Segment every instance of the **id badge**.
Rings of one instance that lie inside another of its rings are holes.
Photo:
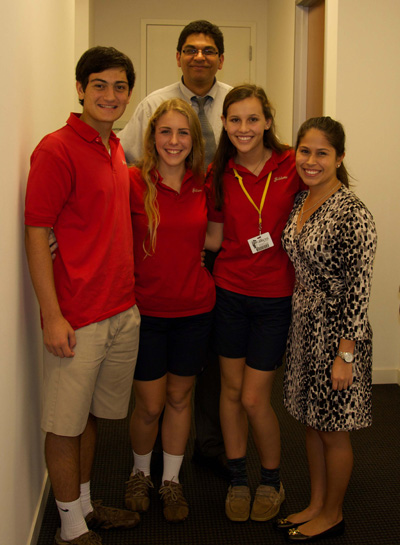
[[[255,254],[270,248],[270,247],[274,246],[272,239],[268,231],[267,232],[252,238],[248,239],[248,243],[250,247],[252,253]]]

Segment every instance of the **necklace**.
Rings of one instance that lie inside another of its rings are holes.
[[[250,171],[254,174],[255,174],[255,173],[259,167],[261,163],[262,163],[265,156],[265,152],[264,151],[260,161],[259,162],[253,170]]]
[[[269,150],[264,148],[262,156],[260,160],[257,164],[254,169],[251,169],[247,167],[243,163],[239,163],[246,167],[249,171],[255,175],[256,172],[259,167],[262,163],[265,163],[268,157]]]
[[[324,195],[311,206],[304,210],[304,205],[308,196],[306,197],[306,198],[303,203],[300,214],[299,223],[301,225],[303,219],[303,215],[312,209],[317,205],[324,199],[331,195],[332,194],[340,187],[341,183],[340,181],[336,186],[327,193]],[[308,190],[308,195],[311,193]]]

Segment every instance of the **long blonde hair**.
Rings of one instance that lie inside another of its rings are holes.
[[[157,189],[159,158],[155,143],[155,131],[156,125],[161,116],[170,111],[175,111],[185,116],[188,120],[190,133],[192,140],[192,149],[185,161],[187,169],[190,169],[195,177],[200,179],[204,178],[203,172],[204,162],[204,143],[202,135],[200,123],[197,115],[193,108],[187,103],[181,99],[177,98],[173,98],[165,101],[158,107],[150,119],[147,128],[144,139],[144,145],[143,158],[138,164],[143,179],[146,185],[144,197],[144,206],[148,221],[148,234],[143,244],[146,257],[155,253],[157,229],[160,222],[160,217],[157,199]]]

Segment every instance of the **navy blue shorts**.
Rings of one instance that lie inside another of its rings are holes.
[[[246,358],[246,364],[250,367],[258,370],[269,371],[277,369],[282,363],[282,358],[286,348],[286,344],[291,315],[291,297],[269,298],[254,297],[239,294],[217,287],[217,295],[215,313],[214,337],[216,350],[219,355],[228,358]]]
[[[180,376],[193,376],[199,374],[205,365],[213,316],[212,312],[192,316],[175,318],[164,318],[141,315],[139,349],[134,377],[135,380],[148,381],[155,380],[165,376],[167,372]]]

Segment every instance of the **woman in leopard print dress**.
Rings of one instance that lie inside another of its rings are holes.
[[[307,120],[299,130],[296,147],[296,168],[310,191],[299,194],[282,236],[282,243],[295,267],[296,285],[292,303],[292,321],[288,342],[284,389],[284,403],[289,413],[306,426],[306,444],[311,480],[311,498],[307,509],[276,522],[279,528],[289,529],[289,540],[294,541],[308,541],[342,534],[344,530],[342,504],[352,469],[353,457],[349,431],[369,426],[371,422],[371,398],[372,334],[367,315],[373,264],[376,246],[376,231],[371,214],[355,194],[349,190],[347,173],[343,164],[345,135],[341,124],[328,117]]]

